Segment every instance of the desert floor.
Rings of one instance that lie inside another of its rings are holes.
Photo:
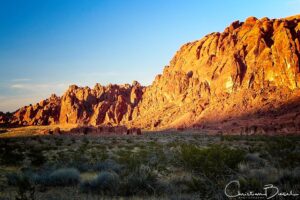
[[[226,199],[224,191],[226,184],[233,180],[239,180],[242,192],[251,191],[263,192],[264,185],[273,184],[278,187],[280,191],[300,193],[300,136],[211,136],[201,133],[176,132],[154,133],[147,133],[140,136],[114,135],[99,136],[83,135],[57,135],[35,136],[30,135],[28,129],[28,135],[24,137],[6,137],[0,139],[0,199],[37,199],[50,200],[101,199]],[[230,192],[235,193],[234,188]]]

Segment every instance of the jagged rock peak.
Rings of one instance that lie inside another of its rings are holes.
[[[25,124],[56,123],[87,124],[96,125],[103,124],[131,126],[155,130],[179,127],[206,127],[211,124],[218,128],[224,127],[227,122],[233,119],[237,120],[233,124],[239,124],[239,119],[246,119],[247,125],[252,124],[266,126],[271,119],[277,123],[290,124],[294,123],[300,111],[300,104],[295,99],[300,98],[300,16],[296,15],[291,17],[276,19],[248,17],[244,22],[235,21],[222,32],[211,33],[199,40],[185,44],[178,50],[169,65],[165,67],[162,74],[158,75],[150,86],[142,87],[136,80],[131,84],[102,86],[98,84],[93,88],[71,85],[64,95],[54,101],[45,101],[42,106],[31,106],[22,108],[11,117],[9,122]]]

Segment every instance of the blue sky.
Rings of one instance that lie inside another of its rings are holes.
[[[12,111],[23,105],[37,102],[53,93],[62,95],[70,84],[77,84],[81,86],[93,86],[98,82],[104,85],[110,83],[130,83],[135,79],[145,85],[150,85],[156,74],[162,72],[163,67],[167,65],[180,46],[187,42],[196,40],[211,32],[222,31],[233,21],[238,20],[244,21],[248,16],[279,18],[299,13],[300,7],[300,0],[212,0],[208,1],[200,0],[79,0],[0,0],[0,111]]]

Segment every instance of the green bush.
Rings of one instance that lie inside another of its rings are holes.
[[[20,145],[16,144],[12,144],[8,143],[12,140],[7,140],[7,143],[1,143],[0,149],[0,153],[1,163],[7,165],[20,165],[23,161],[25,158],[24,154],[22,152],[24,151]],[[5,139],[4,141],[6,141]]]
[[[80,174],[78,170],[74,168],[62,168],[64,169],[59,169],[53,172],[48,176],[46,185],[53,186],[66,186],[75,185],[79,183],[80,179]]]
[[[214,145],[207,148],[199,148],[194,145],[182,145],[181,148],[181,159],[185,167],[193,172],[202,173],[209,177],[214,177],[220,175],[224,175],[232,170],[237,169],[237,165],[243,160],[245,156],[245,152],[241,150],[228,148],[229,147],[225,147],[218,145]]]
[[[123,182],[121,190],[126,196],[142,194],[147,195],[151,195],[156,193],[159,188],[159,183],[156,176],[154,175],[149,167],[141,164],[140,168],[137,169],[128,175]]]
[[[20,179],[20,174],[16,173],[8,173],[10,174],[6,174],[7,184],[11,186],[16,186],[18,182]]]
[[[6,175],[7,180],[8,184],[9,185],[17,187],[17,193],[15,199],[18,200],[34,200],[35,194],[35,188],[33,184],[32,185],[31,177],[26,175],[26,174],[11,173]]]
[[[38,150],[33,149],[32,148],[28,154],[29,159],[30,157],[31,163],[34,166],[40,166],[46,163],[47,159],[43,154],[43,152]]]
[[[266,166],[267,162],[266,164],[266,160],[261,158],[259,153],[248,153],[247,155],[246,153],[245,160],[248,162],[256,166],[262,167]]]
[[[111,172],[107,172],[105,171],[103,172],[102,172],[95,178],[90,181],[83,182],[81,185],[81,188],[83,192],[101,193],[102,194],[115,195],[118,189],[120,182],[119,176],[115,173]]]
[[[284,185],[286,184],[290,184],[295,185],[300,184],[300,167],[298,167],[294,169],[286,169],[280,170],[278,181],[278,184]]]
[[[93,168],[95,169],[93,170],[100,171],[112,171],[116,173],[120,173],[122,168],[122,166],[115,161],[111,159],[107,159],[107,160],[100,162],[95,163]]]
[[[118,152],[118,163],[120,163],[125,166],[131,171],[135,170],[139,168],[141,164],[146,163],[148,162],[149,154],[150,153],[146,150],[143,150],[136,152],[133,153],[129,151],[123,150]]]

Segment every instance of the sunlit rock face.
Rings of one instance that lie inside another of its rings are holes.
[[[158,75],[152,85],[146,89],[142,101],[139,106],[138,117],[134,122],[148,128],[186,126],[197,126],[210,121],[217,121],[255,112],[267,106],[271,108],[278,106],[279,102],[286,102],[293,96],[297,95],[297,91],[300,85],[299,72],[299,58],[300,48],[299,44],[300,34],[300,20],[299,16],[282,19],[270,19],[266,18],[260,19],[253,17],[248,18],[245,22],[235,21],[221,33],[211,33],[200,40],[183,45],[165,69],[162,75]]]
[[[126,124],[127,122],[132,120],[132,115],[134,107],[138,104],[142,97],[143,92],[143,88],[138,82],[134,81],[132,85],[127,84],[123,85],[114,85],[102,86],[98,84],[92,89],[88,87],[78,87],[74,85],[70,87],[62,97],[61,104],[61,108],[59,120],[59,123],[64,124],[88,124],[92,125],[109,124],[113,125]]]
[[[263,125],[270,122],[282,121],[286,123],[297,123],[293,127],[297,127],[298,102],[300,82],[299,64],[300,46],[300,16],[294,16],[289,18],[275,19],[249,17],[245,22],[235,21],[221,33],[212,33],[199,40],[185,44],[177,52],[168,66],[164,69],[162,74],[158,75],[150,86],[144,88],[136,81],[131,84],[102,86],[98,84],[92,89],[87,87],[70,86],[64,95],[53,100],[49,100],[38,107],[34,106],[22,108],[15,113],[11,122],[22,124],[84,124],[97,125],[104,124],[134,126],[152,130],[172,128],[184,128],[193,127],[200,128],[212,126],[222,128],[233,126],[226,122],[235,119],[234,126]],[[293,109],[286,105],[292,101]],[[262,117],[266,120],[254,121]]]
[[[61,98],[57,96],[54,93],[50,98],[43,100],[35,105],[31,105],[23,107],[14,112],[13,114],[8,121],[11,125],[46,125],[58,123],[59,119],[60,111]]]

